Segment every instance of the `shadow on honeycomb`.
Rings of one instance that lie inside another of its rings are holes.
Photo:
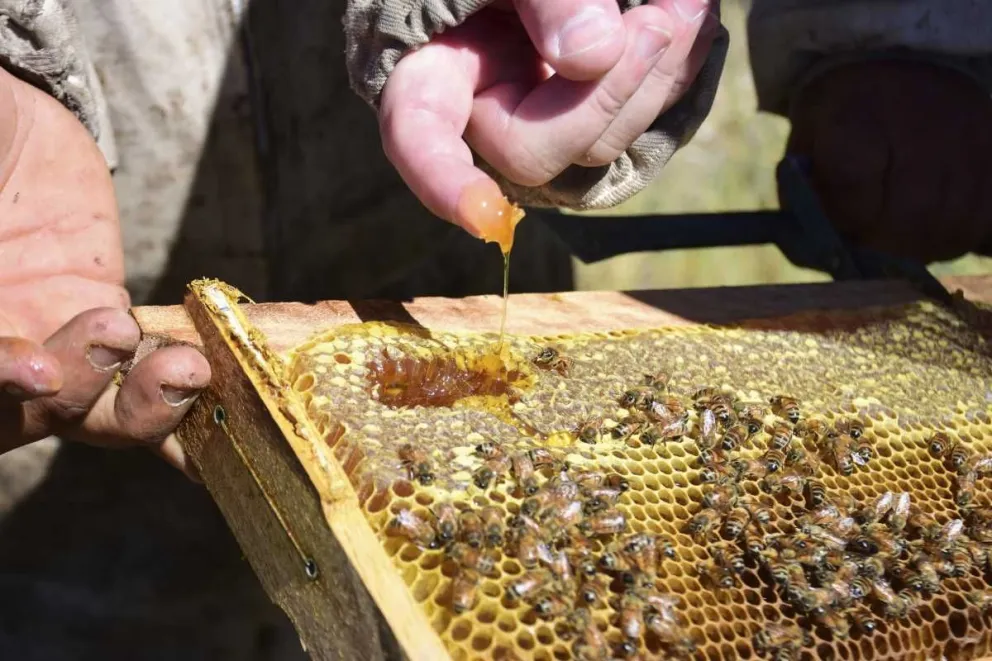
[[[544,337],[511,337],[499,358],[491,335],[411,332],[402,325],[371,323],[339,328],[293,350],[290,369],[295,388],[351,478],[369,522],[454,659],[654,658],[681,655],[702,659],[795,658],[907,659],[974,658],[990,652],[990,501],[981,479],[989,467],[992,365],[985,339],[950,312],[927,303],[855,313],[822,313],[723,327],[691,327]]]

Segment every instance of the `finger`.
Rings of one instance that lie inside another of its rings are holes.
[[[584,157],[578,160],[577,164],[594,167],[611,164],[668,109],[678,101],[692,83],[705,62],[719,28],[719,20],[712,14],[707,12],[708,2],[697,0],[656,0],[655,4],[672,18],[674,32],[672,44],[652,69],[638,90]]]
[[[45,343],[45,348],[60,364],[63,376],[63,385],[55,395],[36,399],[24,404],[24,435],[26,442],[53,434],[71,430],[74,424],[83,418],[110,383],[123,361],[132,356],[140,337],[140,332],[133,318],[121,309],[103,308],[86,311],[73,318],[52,335]]]
[[[27,339],[16,337],[0,337],[0,398],[19,402],[43,396],[49,396],[58,392],[62,385],[62,370],[55,357],[39,345]]]
[[[486,161],[510,180],[525,186],[540,186],[556,176],[569,165],[586,153],[609,126],[671,43],[673,29],[671,18],[656,6],[644,5],[628,11],[623,17],[629,35],[624,53],[617,65],[597,82],[575,82],[556,75],[534,88],[513,83],[498,84],[477,96],[466,134],[467,140]]]
[[[543,75],[528,37],[512,14],[503,19],[495,12],[479,17],[488,21],[483,25],[467,23],[403,58],[390,75],[381,98],[379,119],[384,151],[408,187],[431,212],[464,228],[476,237],[490,234],[491,228],[474,215],[464,211],[466,205],[462,199],[468,189],[496,188],[496,184],[481,170],[473,165],[473,154],[462,137],[471,114],[475,92],[501,80],[520,80],[529,85],[537,84]],[[484,27],[499,27],[499,39],[484,39]]]
[[[545,0],[514,0],[517,12],[535,47],[545,61],[559,74],[567,79],[577,81],[593,80],[602,76],[615,66],[624,52],[627,35],[619,7],[615,0],[581,0],[569,2],[549,2]]]
[[[171,346],[158,349],[143,358],[128,372],[119,389],[110,389],[103,395],[83,421],[80,439],[89,443],[117,447],[135,444],[159,444],[172,432],[192,405],[199,393],[210,383],[210,366],[202,354],[194,348],[183,346]]]

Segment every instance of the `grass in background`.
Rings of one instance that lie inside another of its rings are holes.
[[[675,155],[656,182],[626,203],[595,215],[667,214],[768,209],[778,208],[773,171],[783,152],[789,125],[785,119],[756,111],[757,102],[750,70],[746,39],[746,18],[750,0],[722,0],[722,20],[732,36],[729,53],[713,109],[693,140]],[[830,280],[825,274],[793,266],[774,246],[683,250],[625,255],[591,265],[575,261],[576,286],[580,289],[618,290],[674,288],[775,283],[816,282]],[[931,270],[938,275],[992,272],[992,259],[968,255],[952,262],[931,265]]]

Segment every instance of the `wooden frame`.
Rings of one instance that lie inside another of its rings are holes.
[[[319,438],[282,378],[280,355],[319,331],[358,321],[399,320],[438,330],[490,332],[498,326],[499,298],[420,299],[407,303],[343,302],[252,304],[239,301],[239,293],[218,281],[194,282],[183,306],[134,308],[133,312],[149,345],[178,341],[199,345],[212,365],[213,382],[181,425],[179,435],[267,593],[288,614],[313,659],[378,659],[382,658],[445,659],[448,654],[371,531],[344,472]],[[777,317],[813,310],[832,311],[908,303],[921,297],[907,285],[897,282],[860,282],[852,283],[621,293],[591,292],[512,296],[507,332],[528,335],[724,322]],[[992,277],[946,279],[949,287],[962,289],[970,299],[992,301]]]

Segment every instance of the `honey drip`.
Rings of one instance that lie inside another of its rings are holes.
[[[503,254],[504,267],[503,268],[503,297],[501,315],[500,327],[496,353],[501,356],[503,348],[508,306],[508,292],[509,276],[510,250]]]

